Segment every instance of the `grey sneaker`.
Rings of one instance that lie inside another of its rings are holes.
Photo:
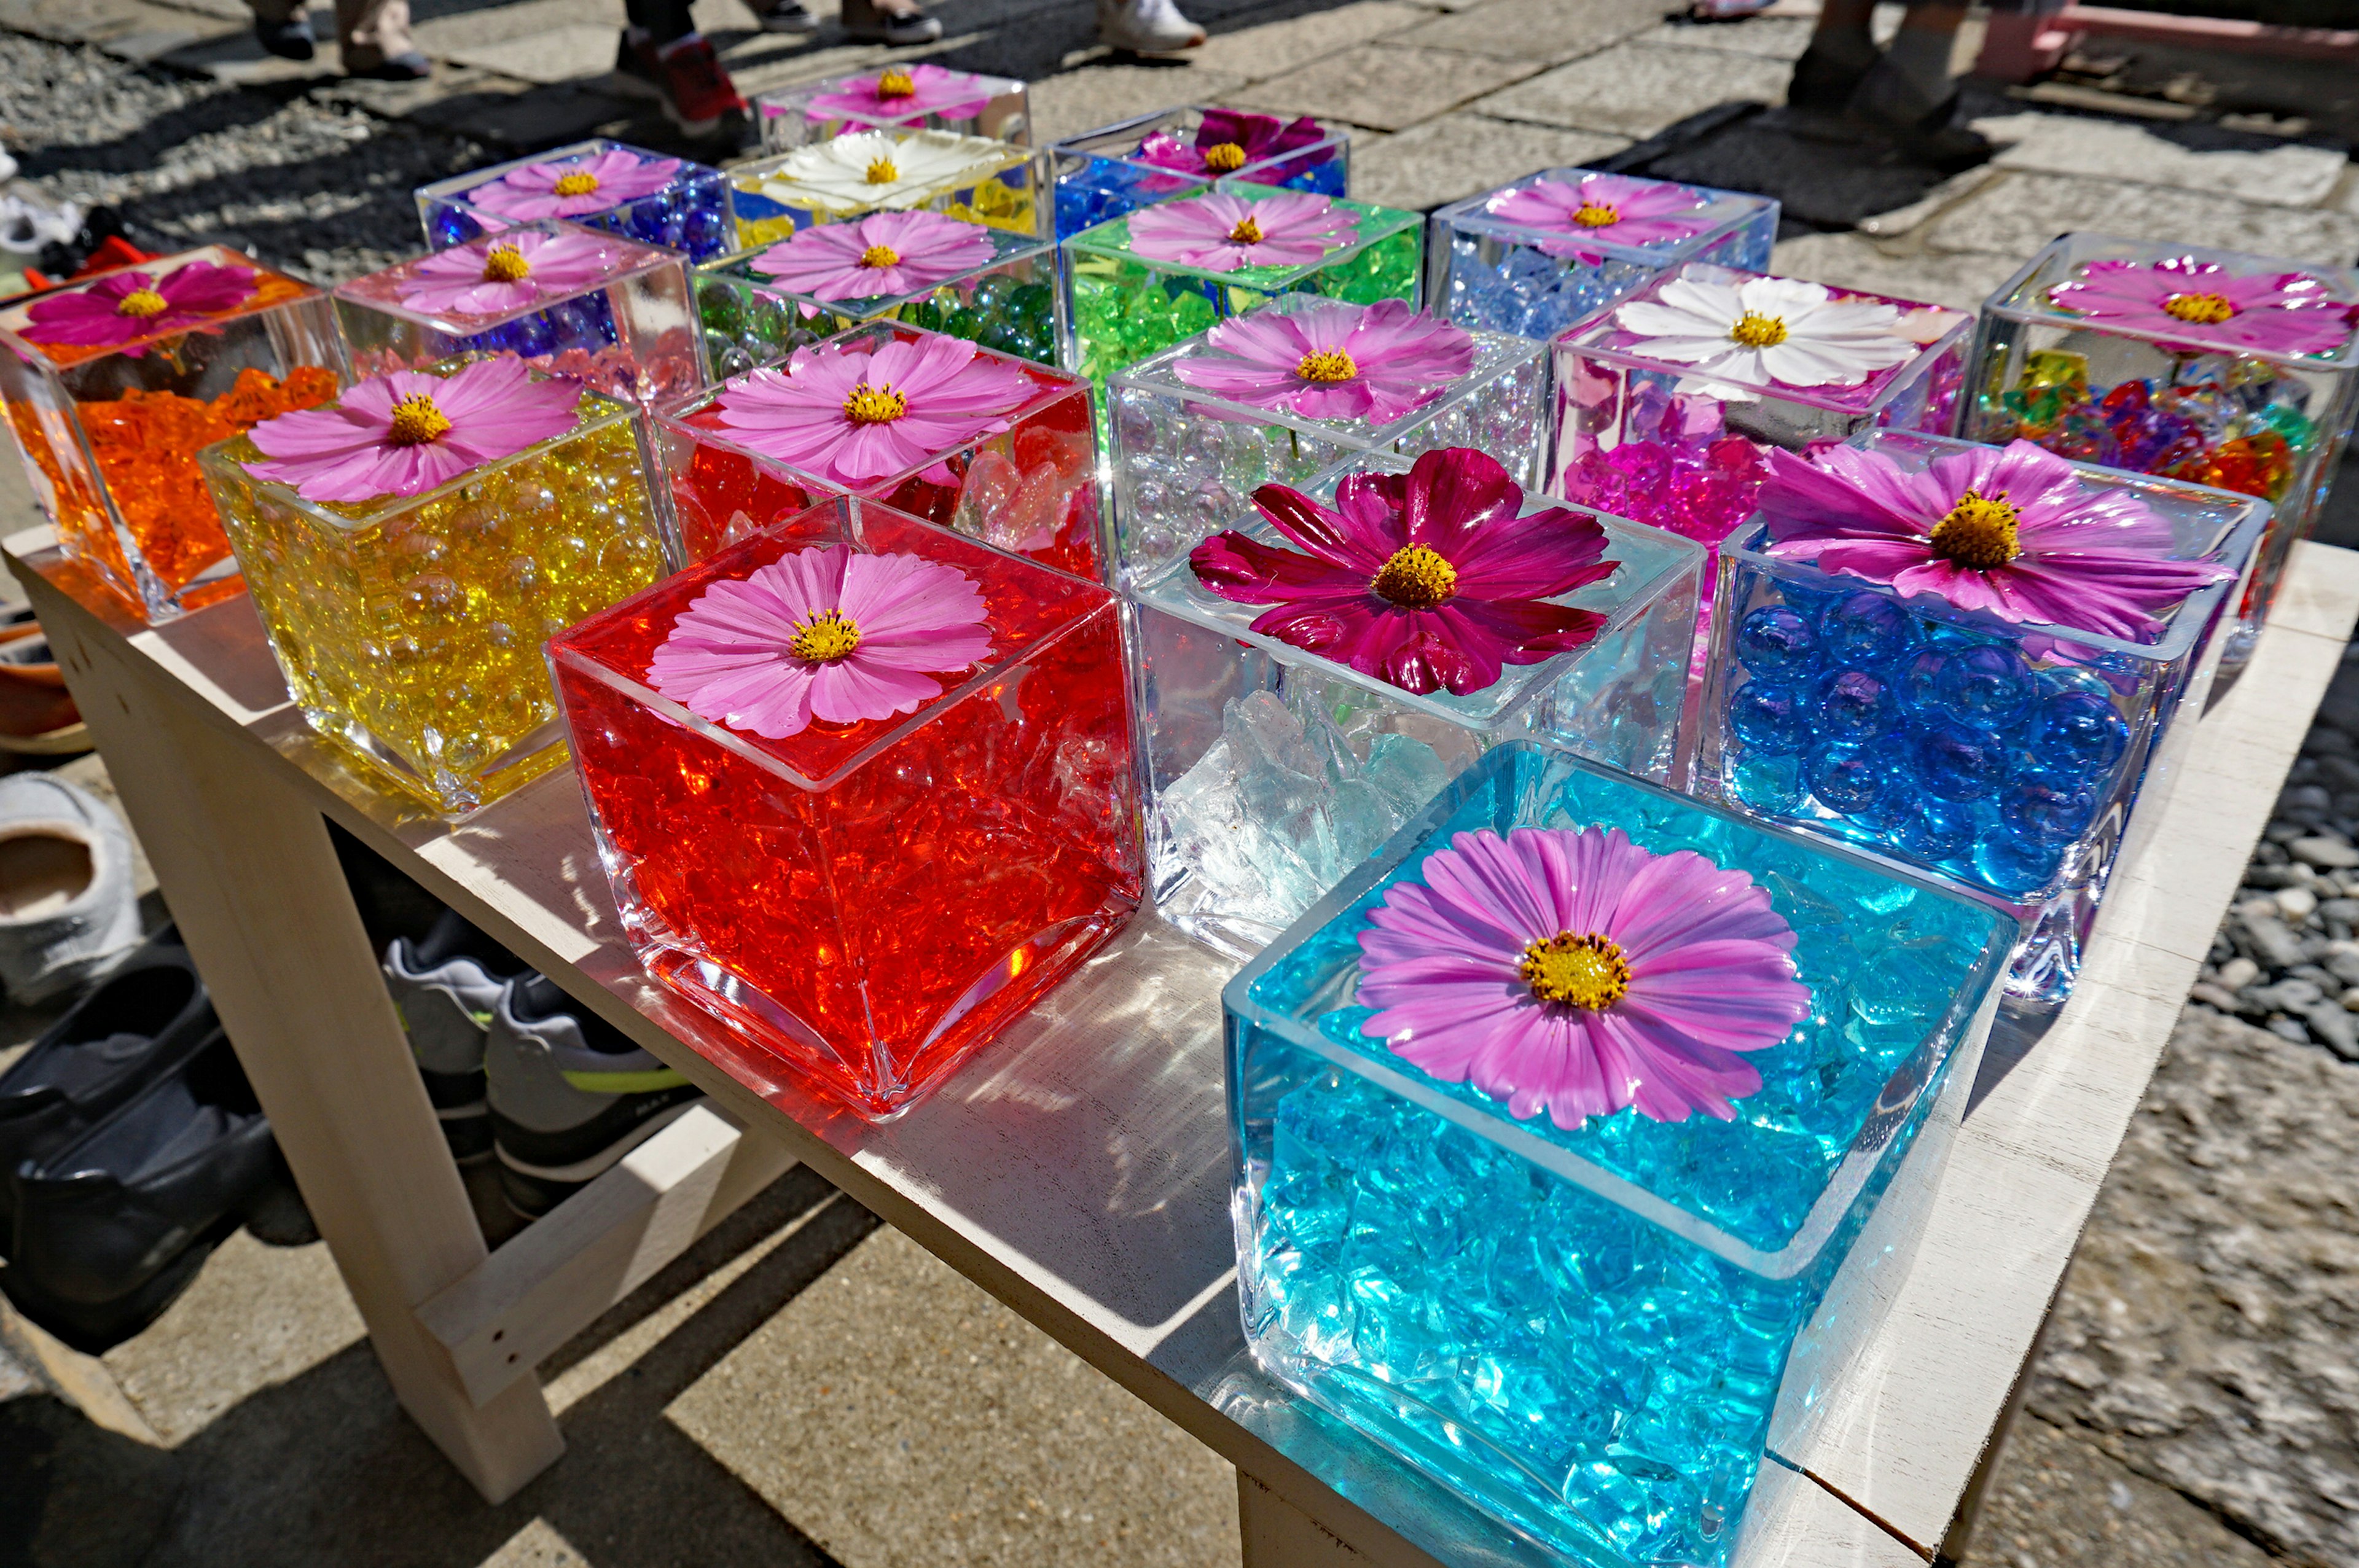
[[[1201,46],[1207,39],[1206,30],[1183,16],[1172,0],[1096,0],[1100,39],[1110,48],[1147,54],[1168,53]]]
[[[423,939],[396,937],[386,949],[381,968],[453,1159],[463,1164],[491,1157],[493,1140],[484,1070],[485,1034],[500,996],[510,981],[530,971],[453,911],[445,911]]]
[[[19,1003],[36,1003],[69,990],[108,970],[140,941],[129,835],[112,808],[79,786],[48,773],[31,771],[0,778],[0,981]]]
[[[926,15],[914,0],[843,0],[840,17],[846,33],[854,39],[904,47],[937,41],[942,35],[941,22]]]
[[[538,1218],[704,1098],[686,1078],[578,1004],[550,980],[535,973],[506,986],[495,1009],[484,1046],[489,1105],[504,1196],[512,1209],[525,1218]]]

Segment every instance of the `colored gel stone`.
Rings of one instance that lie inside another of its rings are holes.
[[[1350,132],[1339,126],[1323,126],[1321,140],[1244,165],[1223,176],[1163,168],[1136,157],[1141,143],[1150,135],[1167,135],[1188,146],[1196,146],[1205,110],[1188,104],[1109,124],[1056,144],[1052,151],[1056,237],[1063,240],[1146,206],[1209,189],[1225,180],[1234,186],[1281,188],[1342,198],[1349,189]]]
[[[639,243],[681,253],[693,261],[706,261],[736,247],[728,182],[718,169],[682,159],[669,182],[655,193],[601,211],[574,215],[564,222],[605,230]],[[648,160],[661,156],[605,138],[595,138],[471,171],[419,188],[414,192],[429,246],[439,250],[516,223],[515,220],[480,212],[467,201],[468,194],[517,168],[619,149]]]

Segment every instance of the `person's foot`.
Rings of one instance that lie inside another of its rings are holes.
[[[113,968],[140,939],[129,836],[113,809],[79,786],[49,773],[28,771],[0,779],[0,979],[12,1000],[31,1005],[65,991]]]
[[[1954,173],[1989,159],[1994,150],[1990,143],[1977,133],[1953,124],[1961,97],[1954,83],[1942,102],[1935,103],[1886,56],[1865,73],[1845,106],[1845,117],[1889,138],[1913,160],[1946,173]]]
[[[926,15],[915,0],[843,0],[841,19],[847,34],[854,39],[899,46],[910,46],[936,41],[943,35],[940,21]]]
[[[266,52],[277,57],[299,61],[310,61],[315,58],[316,40],[306,16],[299,15],[282,22],[255,21],[255,30],[257,40]]]
[[[626,28],[620,42],[615,70],[618,81],[658,101],[668,117],[687,135],[702,136],[712,133],[728,114],[745,115],[747,107],[707,38],[693,33],[658,48],[645,29]]]
[[[1860,63],[1846,62],[1814,42],[1796,61],[1786,95],[1788,107],[1800,112],[1831,114],[1842,114],[1874,63],[1874,58]]]
[[[1145,54],[1168,53],[1202,46],[1208,37],[1204,29],[1181,15],[1173,0],[1096,0],[1101,41],[1113,49]]]
[[[448,1145],[455,1161],[464,1164],[490,1157],[494,1147],[484,1070],[485,1033],[506,984],[529,969],[454,912],[446,910],[423,938],[395,937],[381,960],[384,976]]]
[[[774,0],[766,5],[757,1],[751,5],[762,32],[809,36],[820,27],[819,18],[799,0]]]
[[[399,81],[422,81],[431,75],[431,61],[422,52],[414,49],[398,53],[367,65],[347,68],[345,74],[350,78]]]

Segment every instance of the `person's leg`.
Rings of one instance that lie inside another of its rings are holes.
[[[841,21],[848,35],[858,40],[905,46],[931,42],[942,37],[941,22],[926,15],[916,0],[842,0]]]
[[[1788,104],[1794,109],[1832,114],[1841,112],[1879,55],[1871,35],[1871,19],[1875,0],[1825,0],[1807,50],[1797,60],[1788,91]]]
[[[1961,94],[1951,72],[1951,56],[1965,8],[1954,0],[1917,0],[1908,8],[1894,42],[1863,79],[1846,108],[1851,118],[1891,135],[1912,157],[1940,168],[1964,168],[1989,157],[1988,141],[1973,131],[1951,125]]]
[[[309,25],[304,0],[248,0],[255,20],[255,35],[262,47],[271,54],[291,59],[309,60],[314,58],[316,41]]]
[[[1884,54],[1890,70],[1907,81],[1928,104],[1942,104],[1956,95],[1950,67],[1957,32],[1966,15],[1962,5],[1919,3],[1909,6],[1897,34]]]
[[[625,0],[628,23],[618,43],[616,78],[660,100],[667,115],[688,135],[700,136],[716,130],[730,114],[744,115],[746,106],[711,44],[696,28],[688,0]]]
[[[654,47],[660,48],[697,32],[688,0],[625,0],[625,14],[631,27],[647,33]]]
[[[338,36],[343,68],[347,75],[381,76],[402,80],[417,80],[429,74],[431,67],[410,38],[408,0],[336,0]]]

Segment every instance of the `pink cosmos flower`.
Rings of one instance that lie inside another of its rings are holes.
[[[752,268],[777,280],[783,287],[823,300],[909,295],[932,288],[989,263],[995,253],[987,229],[931,211],[914,211],[875,213],[849,223],[825,224],[803,229],[753,260]]]
[[[1577,185],[1544,178],[1503,193],[1485,203],[1488,212],[1527,227],[1577,238],[1543,241],[1539,247],[1548,255],[1574,256],[1592,265],[1603,259],[1575,242],[1578,237],[1633,246],[1690,237],[1709,226],[1708,221],[1693,215],[1707,205],[1706,200],[1675,184],[1601,173],[1586,175]]]
[[[2151,641],[2162,628],[2157,616],[2195,590],[2234,575],[2224,565],[2170,557],[2175,540],[2168,524],[2131,493],[2085,485],[2068,462],[2025,440],[1999,449],[1979,447],[1941,458],[1914,474],[1883,455],[1839,445],[1805,459],[1780,450],[1769,453],[1770,474],[1757,496],[1774,556],[1812,562],[1824,570],[1888,584],[1902,596],[1925,593],[2016,622],[2045,622],[2128,640]]]
[[[447,377],[404,370],[358,383],[329,406],[288,414],[255,426],[248,436],[268,459],[245,465],[255,477],[290,485],[307,501],[351,503],[421,493],[574,428],[582,390],[570,383],[536,377],[519,359],[502,357],[469,362]]]
[[[1129,217],[1130,249],[1138,255],[1222,274],[1250,266],[1296,266],[1313,263],[1350,242],[1357,228],[1357,218],[1321,195],[1288,191],[1253,200],[1218,191],[1134,211]]]
[[[1224,109],[1208,109],[1202,113],[1192,145],[1162,130],[1147,134],[1132,155],[1135,161],[1193,175],[1217,177],[1234,173],[1243,168],[1323,141],[1328,134],[1309,115],[1287,123],[1275,116]]]
[[[611,265],[610,246],[592,234],[520,229],[471,242],[434,254],[418,264],[397,292],[402,305],[420,312],[489,315],[524,309],[543,300],[578,294],[601,281]]]
[[[1378,1010],[1360,1029],[1441,1082],[1470,1083],[1523,1119],[1545,1111],[1564,1130],[1630,1107],[1657,1122],[1682,1122],[1694,1111],[1733,1120],[1732,1100],[1759,1091],[1763,1079],[1741,1054],[1778,1045],[1810,1011],[1811,991],[1795,978],[1795,933],[1754,880],[1686,849],[1660,855],[1637,848],[1619,830],[1516,827],[1504,838],[1489,830],[1461,833],[1422,864],[1423,883],[1396,882],[1361,932],[1360,1003]]]
[[[2354,335],[2353,304],[2336,298],[2323,280],[2297,272],[2241,276],[2215,264],[2180,255],[2158,262],[2107,261],[2088,265],[2078,278],[2050,287],[2048,297],[2056,307],[2093,321],[2147,333],[2194,332],[2207,345],[2280,354],[2327,354],[2342,347]]]
[[[681,159],[650,157],[617,147],[560,161],[527,165],[469,191],[462,200],[469,205],[494,215],[517,221],[597,214],[662,191],[681,166]]]
[[[1314,418],[1363,419],[1384,426],[1433,401],[1472,368],[1474,344],[1469,333],[1436,318],[1420,315],[1405,301],[1392,299],[1364,307],[1340,302],[1321,303],[1292,314],[1266,309],[1222,320],[1206,336],[1211,352],[1178,361],[1174,373],[1191,386],[1258,407],[1280,409]]]
[[[816,96],[807,104],[806,116],[814,122],[841,118],[870,123],[889,123],[925,114],[950,119],[969,119],[980,114],[989,103],[990,92],[982,77],[930,64],[887,68],[875,78],[853,78],[838,84],[834,91]]]
[[[981,355],[970,341],[927,334],[876,347],[828,343],[794,351],[783,371],[766,367],[729,384],[714,407],[722,424],[746,447],[834,482],[854,485],[911,470],[1006,427],[1033,393],[1033,384],[1014,365]]]
[[[1484,690],[1502,678],[1505,665],[1533,665],[1592,641],[1604,622],[1597,613],[1546,602],[1612,574],[1618,563],[1603,559],[1604,532],[1592,516],[1556,506],[1522,517],[1523,492],[1494,458],[1462,448],[1424,453],[1407,475],[1356,472],[1341,481],[1333,511],[1285,486],[1264,485],[1252,499],[1272,525],[1308,554],[1268,546],[1233,530],[1213,534],[1191,551],[1190,567],[1205,589],[1232,601],[1277,604],[1252,622],[1250,629],[1421,694],[1441,687],[1460,696]]]
[[[799,550],[754,571],[745,579],[718,582],[689,605],[649,662],[648,681],[656,689],[707,720],[775,741],[799,733],[812,722],[848,724],[910,712],[945,689],[930,674],[963,671],[991,654],[984,596],[970,579],[956,568],[905,553],[863,554],[837,546]]]
[[[255,270],[195,260],[159,277],[140,269],[114,273],[81,289],[39,299],[31,304],[21,336],[30,341],[81,346],[113,345],[187,330],[242,304],[256,292]],[[126,357],[140,357],[145,347],[125,350]]]

